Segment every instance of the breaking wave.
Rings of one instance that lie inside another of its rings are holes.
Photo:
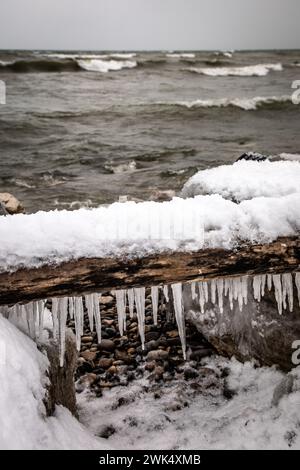
[[[115,54],[115,59],[110,59],[109,56],[89,55],[84,55],[80,56],[71,54],[50,54],[50,55],[43,57],[23,59],[18,59],[8,62],[0,61],[0,70],[5,71],[6,70],[20,73],[33,72],[47,72],[80,71],[78,70],[92,71],[105,73],[111,71],[117,71],[125,68],[130,69],[137,66],[137,62],[132,60],[117,60],[117,55],[119,59],[125,56],[125,54]]]
[[[168,58],[186,59],[193,59],[195,58],[195,54],[193,53],[167,53],[166,56]]]
[[[186,69],[187,71],[213,77],[234,76],[265,76],[271,71],[283,71],[282,63],[276,63],[274,64],[260,64],[247,66],[235,67],[223,67],[201,68],[193,67]]]
[[[279,107],[285,104],[292,103],[292,97],[287,95],[286,96],[276,97],[277,96],[267,97],[239,98],[232,98],[234,99],[226,98],[214,99],[202,100],[200,99],[192,101],[161,102],[156,103],[157,105],[168,106],[180,106],[185,107],[189,109],[196,108],[219,108],[234,107],[242,109],[247,111],[250,110],[256,110],[263,107]]]
[[[125,61],[117,60],[110,60],[92,59],[90,60],[77,60],[79,67],[87,71],[100,72],[105,73],[111,71],[116,71],[121,70],[125,68],[129,69],[134,68],[138,65],[136,61],[123,60]]]

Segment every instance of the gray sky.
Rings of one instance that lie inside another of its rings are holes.
[[[300,48],[300,0],[0,0],[0,49],[43,49],[146,50],[175,49],[258,49],[281,48]]]

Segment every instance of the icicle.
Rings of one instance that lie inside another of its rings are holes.
[[[197,298],[196,289],[196,284],[197,283],[193,282],[191,284],[191,292],[192,300],[195,300]]]
[[[59,339],[60,361],[60,367],[63,367],[64,361],[65,350],[66,334],[66,326],[68,310],[68,299],[67,297],[65,298],[59,299],[58,311],[59,323]]]
[[[118,324],[120,335],[123,336],[124,331],[126,328],[126,291],[124,290],[117,290],[115,293],[116,298],[116,302],[118,318]]]
[[[58,300],[57,298],[53,298],[52,301],[52,313],[53,331],[53,338],[56,339],[58,335]]]
[[[157,325],[158,307],[158,295],[159,289],[158,291],[158,286],[153,286],[152,285],[151,290],[152,305],[153,313],[154,325]]]
[[[145,338],[144,334],[145,312],[145,289],[146,288],[143,287],[139,288],[134,288],[134,292],[136,309],[138,322],[138,328],[141,340],[142,346],[143,351],[144,349]]]
[[[261,275],[261,298],[264,297],[265,293],[266,282],[266,278],[267,278],[266,274],[262,274],[264,275]]]
[[[175,283],[177,284],[172,284],[172,288],[174,303],[174,307],[176,320],[178,328],[178,330],[181,341],[184,359],[186,359],[186,346],[185,325],[184,312],[183,308],[182,299],[182,284],[180,283]]]
[[[164,298],[165,296],[166,302],[169,302],[169,296],[168,289],[168,285],[164,285],[163,288]]]
[[[75,297],[74,302],[74,318],[75,322],[76,342],[76,346],[78,351],[80,351],[81,341],[81,337],[83,333],[83,317],[84,319],[83,313],[83,309],[82,298],[80,297]]]
[[[273,275],[273,281],[275,292],[275,298],[277,302],[278,310],[278,311],[281,316],[282,312],[282,305],[283,303],[282,292],[281,277],[278,273],[278,275]]]
[[[199,300],[200,310],[202,314],[204,313],[205,299],[204,291],[203,287],[202,282],[198,282]]]
[[[300,306],[300,273],[298,272],[296,273],[295,274],[295,282],[297,290],[299,306]]]
[[[218,279],[216,285],[217,283],[218,301],[218,305],[221,313],[223,313],[223,294],[224,282],[222,278],[220,279]]]
[[[248,301],[248,276],[243,276],[241,279],[241,284],[242,294],[243,300],[245,305],[247,305]]]
[[[87,294],[89,295],[85,295],[85,303],[88,314],[89,324],[90,331],[92,332],[94,328],[94,300],[93,298],[94,294]]]
[[[292,274],[288,273],[286,273],[282,275],[283,296],[283,304],[285,309],[287,308],[287,304],[286,299],[288,300],[289,310],[291,313],[293,310],[293,285]]]
[[[45,311],[44,313],[45,307],[45,301],[41,300],[37,302],[34,303],[37,304],[36,307],[35,306],[37,314],[39,326],[38,333],[38,337],[41,338],[42,338],[43,331],[44,327],[44,317]]]
[[[130,318],[133,318],[134,314],[134,293],[133,289],[128,289],[127,292],[128,301],[129,311]]]
[[[32,302],[22,306],[22,313],[26,315],[29,335],[32,339],[36,339],[36,322],[35,309]]]
[[[204,297],[205,303],[207,303],[209,299],[208,288],[208,283],[205,281],[202,282]]]
[[[238,278],[234,278],[233,281],[234,298],[238,301],[239,309],[241,311],[242,311],[244,300],[245,290],[243,284],[243,279],[239,277]]]
[[[101,294],[100,294],[94,293],[96,294],[92,294],[93,310],[95,322],[96,330],[98,341],[99,345],[101,342],[101,315],[100,306]]]
[[[253,277],[253,291],[254,299],[258,301],[259,303],[261,300],[261,286],[262,280],[260,275]]]
[[[271,274],[267,274],[267,286],[269,291],[271,291],[272,287],[272,276]]]
[[[216,281],[213,279],[211,282],[211,301],[214,305],[216,302]]]
[[[69,312],[69,317],[72,321],[74,318],[74,301],[75,303],[74,297],[70,297],[68,298]]]
[[[225,295],[229,295],[228,296],[230,307],[230,309],[233,310],[233,283],[232,279],[228,278],[226,278],[225,281],[225,285],[224,292],[225,290]]]

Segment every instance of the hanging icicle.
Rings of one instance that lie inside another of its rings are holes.
[[[204,313],[205,297],[204,293],[203,286],[202,282],[198,282],[199,299],[200,311],[202,313]]]
[[[52,313],[53,331],[53,336],[54,340],[56,340],[58,336],[58,300],[57,298],[53,298],[52,301]]]
[[[164,285],[163,287],[163,291],[166,302],[169,302],[169,298],[168,285]]]
[[[68,299],[69,313],[69,317],[72,321],[74,318],[74,297],[69,297]]]
[[[182,299],[182,284],[180,283],[175,283],[177,284],[172,284],[172,290],[174,302],[174,307],[176,320],[178,328],[178,330],[181,341],[184,359],[186,359],[186,345],[185,324],[184,313]]]
[[[123,290],[117,290],[115,293],[116,298],[116,302],[118,318],[118,324],[120,335],[121,336],[123,336],[124,330],[126,330],[126,291],[122,289]]]
[[[85,295],[85,303],[88,315],[89,323],[89,327],[91,332],[93,331],[94,327],[94,297],[93,299],[94,294],[87,294],[89,295]]]
[[[83,333],[83,323],[84,325],[83,319],[84,321],[83,313],[83,309],[82,298],[80,297],[75,297],[74,306],[74,318],[75,322],[76,342],[76,346],[78,351],[80,351],[81,343],[81,337]]]
[[[282,289],[281,278],[280,274],[272,275],[275,292],[275,298],[277,302],[278,310],[278,311],[281,316],[282,312],[283,301],[282,296]]]
[[[214,305],[216,302],[216,280],[213,279],[211,282],[211,301]]]
[[[141,338],[142,348],[144,351],[145,336],[144,332],[145,318],[145,289],[146,288],[143,287],[139,288],[134,288],[134,292],[136,309],[138,322],[138,327],[140,338]]]
[[[128,301],[129,313],[131,319],[133,318],[134,314],[134,293],[133,289],[128,289],[127,292]]]
[[[262,281],[262,277],[259,275],[253,277],[253,291],[254,299],[258,301],[259,303],[261,300],[261,296],[262,286],[261,288]]]
[[[101,294],[94,293],[93,295],[92,293],[93,312],[94,314],[95,324],[98,342],[100,345],[102,337],[101,330],[101,315],[100,306]]]
[[[196,282],[192,282],[190,286],[191,286],[191,292],[192,300],[195,300],[197,298],[196,287]]]
[[[157,325],[158,321],[158,304],[159,290],[158,286],[152,286],[151,289],[152,307],[153,311],[153,315],[154,325]]]
[[[218,305],[221,313],[223,313],[223,293],[224,283],[222,278],[220,279],[218,279],[216,285],[217,285],[218,301]]]
[[[293,283],[292,274],[288,273],[284,273],[286,274],[282,274],[282,291],[283,307],[286,311],[287,307],[287,303],[289,307],[289,311],[292,312],[293,308]]]
[[[59,299],[58,306],[58,311],[59,333],[59,349],[60,363],[60,367],[63,367],[64,361],[65,352],[66,330],[66,326],[68,310],[68,298],[66,297],[64,298]]]

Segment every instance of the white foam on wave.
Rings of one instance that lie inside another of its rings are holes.
[[[92,71],[97,72],[106,73],[110,71],[116,71],[121,70],[125,68],[129,69],[133,68],[137,66],[137,61],[131,61],[127,60],[123,61],[117,60],[110,60],[93,59],[89,60],[77,60],[78,66],[87,71]]]
[[[11,61],[4,61],[0,60],[0,66],[4,66],[2,67],[13,65],[17,62],[15,60]]]
[[[187,59],[191,59],[195,58],[195,54],[193,53],[168,53],[167,52],[166,57],[171,58],[177,58],[182,59],[180,58]]]
[[[131,59],[135,57],[136,57],[137,54],[135,53],[112,53],[107,56],[110,57],[114,59]]]
[[[232,76],[265,76],[271,71],[283,71],[282,63],[276,63],[274,64],[260,64],[247,66],[237,67],[222,67],[202,68],[192,67],[186,70],[196,73],[213,77]]]
[[[193,108],[215,108],[213,107],[222,108],[232,106],[248,111],[249,110],[254,110],[258,109],[262,105],[286,103],[292,102],[292,98],[287,95],[286,96],[276,97],[277,96],[265,97],[241,98],[235,98],[231,99],[229,98],[209,99],[205,100],[199,99],[191,101],[164,102],[156,103],[160,105],[164,105],[183,106],[190,109]]]

